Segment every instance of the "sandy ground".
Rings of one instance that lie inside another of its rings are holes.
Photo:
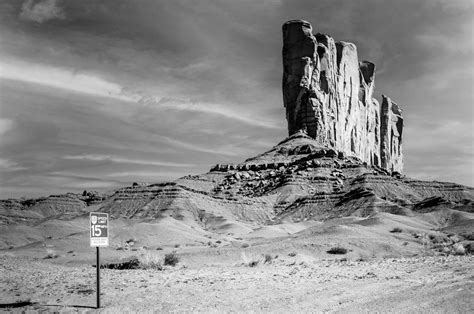
[[[445,225],[439,223],[442,212],[410,217],[382,213],[366,218],[344,218],[323,222],[310,222],[259,227],[249,233],[211,233],[169,218],[154,222],[146,222],[139,220],[111,220],[111,247],[101,249],[102,263],[116,262],[133,257],[162,261],[165,254],[175,252],[181,261],[175,266],[167,266],[162,270],[101,270],[102,308],[98,311],[107,313],[128,312],[334,312],[348,313],[368,312],[439,313],[474,313],[474,255],[447,255],[442,250],[467,241],[446,232]],[[1,235],[4,249],[0,249],[0,311],[95,312],[95,250],[89,246],[88,220],[84,217],[65,222],[53,219],[29,228],[7,227]],[[472,214],[463,214],[463,230],[472,232]],[[341,255],[327,254],[328,249],[342,246],[348,253]],[[6,304],[16,303],[29,300],[33,304],[7,309]],[[17,239],[27,244],[9,247]],[[271,261],[264,263],[265,254]],[[392,232],[395,227],[402,228],[397,232]],[[44,259],[51,254],[56,258]]]
[[[253,259],[244,253],[240,261],[233,263],[212,264],[195,266],[186,264],[185,258],[175,267],[168,266],[163,270],[102,270],[102,308],[99,312],[114,313],[126,311],[194,312],[349,312],[474,313],[474,256],[425,256],[390,258],[376,258],[365,260],[320,259],[301,254],[280,256],[265,264],[261,261],[256,267],[250,267],[243,262]],[[90,265],[65,265],[55,264],[48,260],[3,255],[0,259],[0,290],[2,304],[27,300],[36,303],[26,307],[2,310],[14,311],[35,310],[74,312],[95,311],[95,269]]]

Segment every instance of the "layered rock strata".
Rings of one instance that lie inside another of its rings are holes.
[[[149,184],[135,183],[131,186],[120,189],[93,207],[86,207],[81,195],[71,194],[35,200],[12,200],[0,201],[0,225],[30,222],[35,225],[46,217],[61,219],[84,215],[87,211],[96,210],[110,213],[112,218],[162,219],[183,227],[183,232],[202,229],[223,234],[249,232],[257,229],[263,225],[311,220],[324,221],[328,219],[344,217],[367,217],[380,212],[409,216],[438,210],[444,222],[447,216],[469,215],[474,212],[473,188],[446,182],[431,182],[411,179],[399,174],[395,174],[379,166],[371,166],[357,158],[323,146],[303,132],[297,132],[268,151],[237,164],[218,164],[207,173],[199,175],[189,175],[172,182]],[[390,132],[390,137],[395,138],[395,134]],[[392,102],[391,113],[395,109]],[[54,205],[54,210],[47,208]]]
[[[425,212],[440,209],[473,212],[473,189],[458,184],[441,182],[432,182],[410,179],[377,166],[369,166],[358,158],[339,153],[332,149],[320,146],[318,142],[302,132],[297,132],[268,151],[238,164],[221,164],[214,166],[207,174],[186,176],[173,182],[143,186],[137,185],[118,190],[111,198],[104,202],[100,210],[111,213],[112,217],[143,218],[172,217],[181,221],[196,222],[205,229],[226,233],[235,226],[237,221],[256,226],[260,224],[272,224],[291,221],[320,220],[349,216],[366,217],[378,212],[412,216],[421,211]]]
[[[400,108],[384,96],[382,106],[373,97],[375,82],[375,65],[367,61],[358,61],[357,49],[354,44],[346,42],[336,42],[329,36],[322,34],[313,34],[311,24],[302,20],[287,21],[283,26],[283,96],[289,135],[304,130],[312,138],[322,145],[361,159],[371,165],[380,166],[392,172],[402,172],[403,167],[402,148],[401,150],[403,121]]]

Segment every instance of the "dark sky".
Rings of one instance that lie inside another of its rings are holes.
[[[473,186],[473,97],[474,56],[473,45],[474,11],[471,0],[426,0],[422,1],[364,0],[358,1],[232,0],[168,1],[146,0],[3,0],[0,6],[0,197],[38,196],[69,191],[108,190],[136,181],[157,182],[185,175],[205,172],[215,163],[238,162],[269,149],[287,135],[281,89],[281,26],[285,21],[299,18],[311,22],[314,31],[328,34],[336,39],[356,43],[360,60],[369,60],[377,64],[375,97],[380,101],[383,92],[404,108],[405,125],[404,136],[405,171],[408,176],[422,179],[451,181]]]

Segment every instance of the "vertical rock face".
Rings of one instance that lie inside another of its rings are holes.
[[[282,88],[289,135],[303,130],[322,145],[330,147],[356,157],[372,165],[381,166],[391,171],[401,172],[403,165],[401,149],[401,138],[403,122],[400,108],[387,98],[387,104],[381,106],[373,97],[375,82],[375,66],[372,62],[358,60],[357,49],[354,44],[345,42],[336,42],[329,36],[322,34],[314,34],[310,24],[302,20],[294,20],[284,23],[283,28],[283,73]],[[386,106],[387,112],[384,116],[386,126],[381,135],[381,113]]]
[[[401,110],[396,103],[395,103],[389,98],[382,94],[381,117],[381,125],[380,129],[381,137],[381,165],[382,167],[391,171],[401,172],[403,168],[402,137],[403,125],[403,118],[401,114]]]

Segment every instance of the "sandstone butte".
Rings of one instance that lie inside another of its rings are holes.
[[[319,33],[313,34],[312,26],[304,20],[292,20],[283,24],[283,96],[289,136],[303,130],[320,144],[359,158],[371,165],[379,166],[391,172],[403,172],[402,138],[403,120],[399,106],[389,98],[383,95],[381,104],[373,98],[375,83],[375,64],[368,61],[359,61],[356,45],[346,42],[335,42],[332,37]]]

